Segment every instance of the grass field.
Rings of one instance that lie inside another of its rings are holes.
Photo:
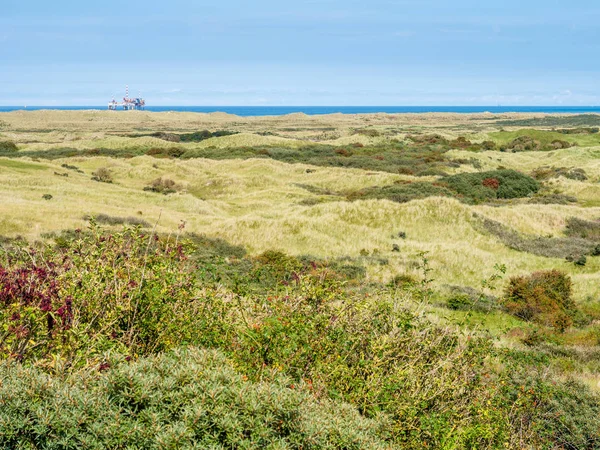
[[[204,159],[159,159],[147,156],[128,158],[78,157],[34,161],[28,158],[0,158],[2,197],[0,235],[36,238],[46,232],[85,226],[84,216],[100,214],[140,217],[166,231],[173,230],[183,220],[187,230],[220,237],[259,253],[268,249],[284,250],[296,255],[313,254],[322,257],[359,256],[361,251],[383,255],[390,264],[369,267],[369,275],[381,282],[399,273],[412,273],[416,253],[430,251],[436,282],[476,286],[496,262],[508,265],[508,275],[555,267],[568,271],[575,279],[577,299],[600,295],[598,260],[592,257],[583,269],[562,260],[535,256],[512,250],[476,226],[476,215],[493,219],[524,234],[562,236],[567,218],[600,219],[600,147],[588,146],[544,152],[518,152],[449,150],[449,159],[474,159],[480,162],[479,169],[469,166],[446,169],[454,173],[507,167],[529,173],[540,167],[576,167],[584,169],[589,178],[583,182],[559,177],[548,181],[548,189],[577,197],[578,203],[566,205],[512,204],[498,206],[466,205],[452,199],[433,198],[400,204],[379,199],[348,203],[343,193],[403,181],[432,180],[436,177],[422,177],[365,170],[280,163],[269,158]],[[449,137],[469,136],[464,122],[480,127],[479,116],[465,118],[454,115],[404,116],[400,115],[245,118],[237,118],[220,114],[151,113],[113,114],[106,112],[56,112],[4,113],[1,137],[18,143],[20,155],[54,148],[95,149],[140,149],[180,146],[187,150],[217,148],[221,158],[241,147],[301,148],[321,132],[319,143],[331,143],[331,133],[341,136],[336,139],[368,146],[405,138],[404,130],[426,134],[436,132]],[[235,130],[241,134],[208,139],[198,143],[175,143],[149,137],[129,138],[112,135],[137,130],[182,132],[200,128]],[[162,176],[181,184],[181,191],[167,196],[142,190],[148,183]],[[92,182],[91,173],[104,166],[113,173],[114,183]],[[507,141],[525,133],[491,131],[492,139]],[[282,138],[255,134],[257,129],[286,136]],[[83,173],[63,168],[63,164],[77,166]],[[586,135],[584,144],[592,144],[595,135]],[[485,126],[491,130],[494,123],[486,118]],[[391,252],[394,244],[400,245],[401,252]],[[406,240],[396,236],[401,230],[407,234]],[[52,194],[52,200],[43,200],[43,194]]]
[[[90,217],[105,216],[104,222],[116,232],[123,223],[141,223],[165,235],[177,235],[180,229],[244,248],[247,267],[274,250],[300,261],[307,258],[364,267],[367,277],[352,288],[377,298],[384,298],[424,316],[430,323],[493,338],[493,346],[506,352],[523,351],[529,359],[541,358],[558,381],[576,380],[595,392],[600,391],[597,362],[591,355],[599,350],[600,288],[600,249],[596,228],[600,227],[600,133],[575,128],[595,125],[595,118],[585,116],[417,114],[239,117],[223,114],[69,111],[0,113],[0,141],[14,142],[18,150],[0,146],[0,243],[21,236],[30,242],[58,236],[64,230],[87,229]],[[543,321],[536,324],[499,306],[486,311],[479,297],[471,308],[459,303],[481,291],[496,303],[510,278],[556,269],[572,279],[572,298],[580,314],[559,333]],[[497,196],[499,174],[516,173],[529,183],[527,193],[520,178],[507,196]],[[218,348],[231,358],[240,374],[253,365],[219,343]],[[233,134],[183,142],[182,135],[203,130]],[[375,448],[387,438],[366,431],[360,438]],[[332,399],[357,404],[353,393],[335,385],[339,396]],[[398,280],[407,280],[414,290],[387,291]],[[343,420],[360,422],[360,429],[375,429],[349,412]],[[461,448],[469,439],[444,441],[445,448]],[[536,150],[514,150],[526,137]],[[268,389],[281,390],[279,378],[272,378]],[[567,148],[547,148],[557,141],[569,143]],[[328,403],[320,406],[325,416],[335,405]],[[507,438],[506,444],[518,449],[518,442]],[[478,441],[474,448],[496,448]],[[546,448],[561,448],[558,440]],[[502,280],[494,278],[502,266]],[[230,368],[227,377],[239,377]],[[216,358],[203,353],[196,358]]]

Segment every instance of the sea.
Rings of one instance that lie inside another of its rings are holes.
[[[600,113],[600,106],[147,106],[144,110],[154,112],[192,112],[205,113],[222,112],[242,116],[277,116],[295,113],[303,113],[309,115],[317,115],[337,113],[347,114],[392,113],[494,113],[562,113],[579,114]],[[0,112],[6,112],[20,110],[107,110],[107,106],[0,106]]]

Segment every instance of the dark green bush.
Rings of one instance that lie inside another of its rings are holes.
[[[513,170],[504,169],[494,171],[471,173],[462,173],[443,178],[441,181],[449,187],[465,198],[477,201],[495,199],[509,199],[526,197],[535,193],[539,190],[540,186],[538,182],[529,176]],[[496,189],[494,186],[484,184],[484,180],[497,180],[498,184]]]
[[[19,151],[17,146],[14,142],[10,141],[0,141],[0,153],[11,153]]]
[[[502,359],[505,366],[504,376],[505,380],[499,395],[505,405],[512,404],[520,413],[511,418],[511,440],[515,448],[523,448],[525,441],[528,448],[567,449],[593,449],[600,448],[600,398],[585,385],[570,379],[562,382],[548,372],[548,358],[541,357],[539,362],[534,362],[538,352],[529,351],[504,351]]]
[[[150,149],[146,151],[146,155],[150,156],[159,157],[164,157],[179,158],[185,153],[184,149],[178,147],[160,148],[155,147]]]
[[[48,376],[38,370],[4,363],[0,365],[0,441],[3,448],[70,449],[112,449],[253,448],[280,448],[365,449],[389,449],[386,417],[366,420],[349,405],[315,397],[304,384],[281,377],[271,382],[252,382],[235,370],[222,353],[190,349],[128,363],[123,362],[105,363],[102,373],[86,372],[65,378]]]
[[[93,220],[97,223],[109,225],[128,225],[139,226],[147,228],[151,226],[146,220],[136,217],[124,217],[112,216],[105,214],[101,213],[96,215],[87,215],[82,218],[86,221]]]
[[[403,203],[432,196],[444,196],[449,197],[454,195],[452,191],[442,186],[427,182],[405,182],[392,185],[380,187],[372,187],[353,192],[348,194],[347,198],[352,201],[371,199],[385,199],[399,203]]]
[[[484,294],[484,293],[470,287],[460,286],[450,286],[450,294],[446,300],[445,305],[449,308],[455,310],[474,310],[484,312],[489,312],[497,308],[497,299],[493,296]]]
[[[413,134],[406,137],[413,142],[418,145],[442,145],[447,146],[449,143],[448,139],[438,134],[431,134],[421,135]]]
[[[69,170],[72,170],[79,173],[85,173],[76,166],[65,163],[64,163],[60,165],[62,167]]]

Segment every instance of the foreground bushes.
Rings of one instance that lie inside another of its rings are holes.
[[[372,420],[361,417],[351,405],[325,400],[318,400],[307,390],[282,377],[273,382],[252,382],[234,370],[221,353],[190,349],[142,359],[134,363],[121,363],[100,373],[86,372],[64,378],[48,376],[38,370],[0,363],[0,444],[2,448],[21,449],[35,448],[40,449],[96,449],[263,448],[384,449],[390,446],[385,441],[385,420]]]
[[[6,260],[0,263],[0,323],[5,326],[0,339],[0,358],[10,357],[20,360],[50,360],[63,359],[67,364],[77,366],[88,363],[106,352],[115,351],[126,354],[147,354],[171,347],[173,342],[181,342],[188,327],[195,325],[177,308],[195,302],[197,290],[187,266],[182,244],[160,240],[157,236],[147,235],[135,228],[118,233],[106,234],[93,225],[90,233],[79,233],[76,239],[63,242],[62,248],[16,249],[5,256]]]
[[[572,324],[572,318],[576,311],[575,304],[571,297],[572,293],[572,286],[570,277],[564,273],[556,270],[535,272],[529,276],[512,277],[505,291],[504,304],[505,308],[512,314],[524,320],[533,321],[549,326],[554,326],[562,332]]]
[[[593,439],[593,422],[561,432],[560,440],[536,427],[564,392],[549,390],[542,398],[536,393],[547,385],[535,375],[542,387],[525,396],[500,366],[511,361],[501,358],[490,339],[429,322],[424,316],[403,308],[388,291],[347,289],[348,276],[325,264],[304,261],[278,252],[267,252],[255,258],[248,273],[261,275],[263,289],[272,286],[270,293],[235,286],[227,290],[215,275],[223,272],[207,267],[228,264],[215,253],[245,259],[242,249],[193,235],[196,246],[211,246],[211,251],[198,251],[188,260],[189,248],[177,237],[160,237],[135,228],[108,234],[92,225],[90,231],[59,240],[60,246],[25,249],[19,242],[1,256],[0,300],[1,356],[9,361],[0,365],[0,437],[8,448],[140,448],[230,447],[261,448],[270,445],[282,448],[492,448],[527,445],[549,447]],[[583,390],[579,394],[591,406],[595,397]],[[182,350],[193,346],[217,351]],[[559,419],[547,417],[547,424],[560,424]]]

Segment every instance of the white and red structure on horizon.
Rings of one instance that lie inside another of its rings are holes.
[[[111,102],[108,103],[108,109],[111,110],[123,109],[124,110],[143,110],[145,107],[145,100],[140,96],[136,98],[129,98],[129,92],[128,85],[126,85],[126,92],[121,103],[117,102],[114,97]]]

